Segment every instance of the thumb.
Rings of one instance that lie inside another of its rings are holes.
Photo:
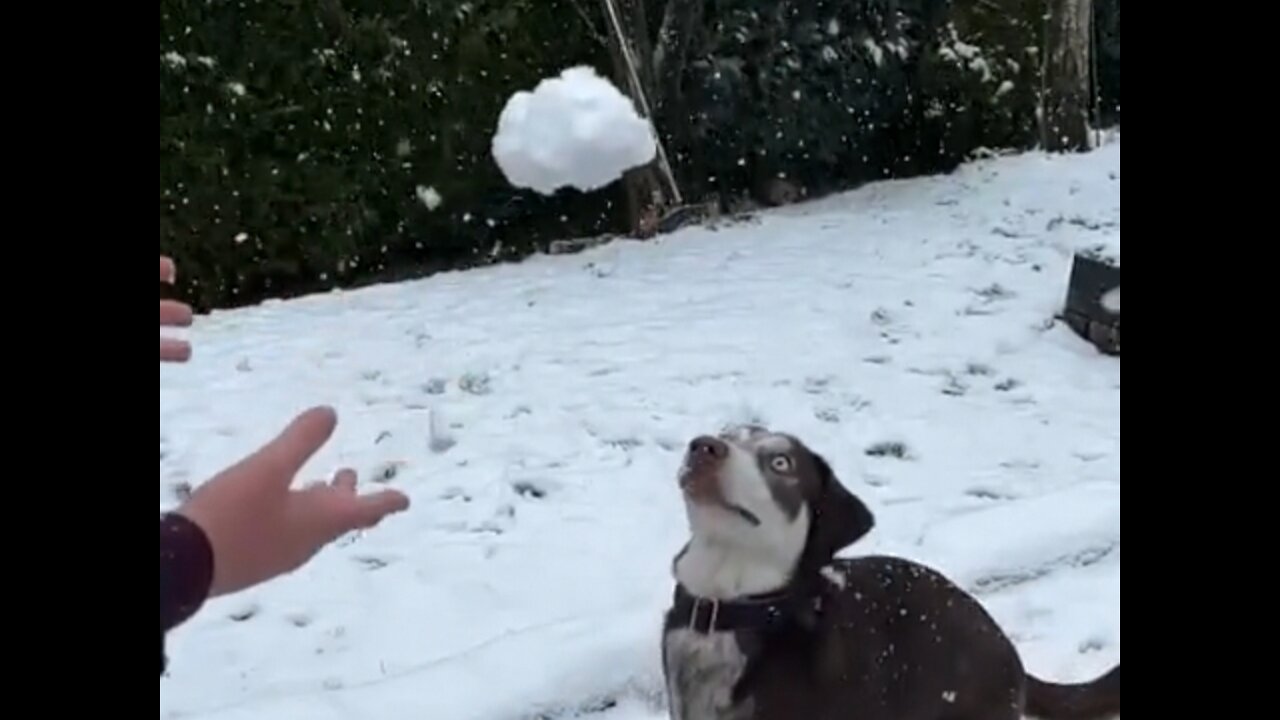
[[[370,528],[378,524],[387,516],[407,510],[410,505],[409,498],[397,490],[385,490],[356,497],[351,510],[344,518],[345,530],[363,529]]]
[[[307,410],[298,416],[274,439],[252,456],[251,461],[260,465],[269,479],[286,489],[303,466],[331,437],[337,425],[336,411],[328,407],[318,407]]]

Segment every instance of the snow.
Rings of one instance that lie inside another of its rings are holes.
[[[1064,298],[1072,251],[1104,247],[1119,255],[1119,137],[1088,155],[1063,157],[1034,154],[978,161],[947,177],[885,183],[713,229],[693,227],[652,242],[620,242],[584,252],[198,317],[190,335],[196,352],[189,366],[162,366],[160,377],[160,505],[173,507],[176,484],[198,482],[268,439],[298,410],[322,402],[339,408],[340,430],[308,469],[313,478],[347,464],[409,493],[412,510],[328,549],[296,575],[210,605],[170,637],[171,675],[159,682],[161,718],[351,720],[526,720],[600,708],[598,720],[654,720],[663,717],[657,632],[670,594],[669,562],[686,537],[675,478],[682,447],[692,435],[750,419],[795,433],[826,455],[847,485],[875,510],[879,526],[853,553],[894,553],[929,563],[975,592],[1016,641],[1028,667],[1040,676],[1069,682],[1099,674],[1120,658],[1120,366],[1050,319]]]
[[[443,200],[440,194],[434,187],[418,185],[415,190],[415,194],[418,200],[430,211],[434,211],[442,204]]]
[[[1109,312],[1115,314],[1120,314],[1120,287],[1117,287],[1105,293],[1101,299],[1102,306]]]
[[[870,54],[874,64],[878,67],[883,64],[884,54],[883,49],[870,38],[866,38],[863,42],[864,46]]]
[[[503,174],[512,185],[548,195],[563,187],[573,187],[583,191],[597,190],[617,180],[626,170],[646,164],[656,156],[656,144],[648,121],[638,115],[631,101],[588,65],[566,69],[560,76],[543,80],[531,91],[518,91],[510,98],[499,117],[497,131],[492,142],[492,154]]]

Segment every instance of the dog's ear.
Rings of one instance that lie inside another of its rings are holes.
[[[838,552],[851,545],[866,535],[874,528],[875,520],[871,510],[840,482],[825,459],[814,453],[813,458],[820,480],[820,488],[810,507],[811,523],[808,542],[804,554],[804,565],[813,572],[830,562]]]

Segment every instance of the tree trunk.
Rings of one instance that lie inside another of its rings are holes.
[[[654,51],[655,81],[657,97],[653,99],[656,114],[659,108],[676,106],[663,117],[673,117],[679,113],[682,100],[682,84],[690,49],[703,21],[705,0],[667,0]]]
[[[652,234],[668,200],[663,191],[664,185],[657,158],[647,165],[629,170],[623,174],[623,181],[628,221],[632,235],[644,237]],[[616,0],[623,31],[627,36],[643,90],[651,99],[653,89],[652,48],[647,36],[647,21],[642,0]],[[606,21],[606,33],[613,63],[615,84],[633,99],[638,113],[643,114],[643,108],[632,88],[631,77],[619,39],[613,29],[607,4],[609,0],[601,0]]]
[[[1043,73],[1044,85],[1041,126],[1042,144],[1049,152],[1081,152],[1089,149],[1090,61],[1091,0],[1050,0]]]

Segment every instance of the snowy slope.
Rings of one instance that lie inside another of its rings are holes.
[[[160,682],[161,717],[243,719],[516,720],[618,702],[600,720],[661,718],[657,628],[670,591],[668,561],[684,540],[683,515],[673,476],[688,437],[733,421],[756,420],[796,433],[820,451],[878,514],[879,526],[857,551],[898,553],[929,562],[980,594],[1040,675],[1070,681],[1100,672],[1120,657],[1120,366],[1049,320],[1064,294],[1071,251],[1099,245],[1119,254],[1119,139],[1084,157],[1029,155],[975,163],[949,177],[881,184],[717,230],[689,229],[652,243],[623,242],[590,251],[198,318],[191,365],[160,368],[160,507],[174,505],[176,484],[200,480],[270,437],[299,409],[333,403],[342,418],[336,438],[310,468],[316,476],[347,464],[407,491],[415,506],[378,529],[329,549],[295,576],[211,605],[171,638],[171,676]]]

